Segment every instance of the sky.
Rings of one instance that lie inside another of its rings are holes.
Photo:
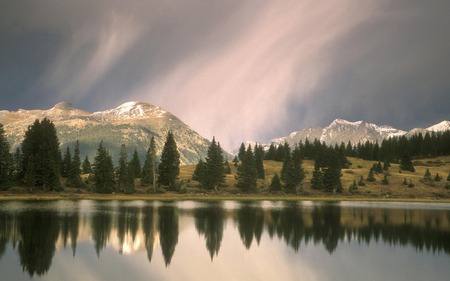
[[[450,119],[450,1],[381,0],[369,1],[346,0],[320,1],[290,0],[281,1],[245,0],[211,1],[203,0],[39,0],[1,0],[0,5],[0,110],[48,109],[60,101],[71,102],[75,107],[94,112],[117,107],[124,102],[137,100],[160,106],[174,114],[208,140],[215,136],[224,148],[231,149],[248,140],[263,142],[312,126],[326,126],[338,117],[352,121],[362,120],[380,125],[387,124],[403,130],[428,126]]]

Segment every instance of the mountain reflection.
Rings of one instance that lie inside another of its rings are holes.
[[[55,252],[70,246],[74,258],[77,254],[77,246],[81,243],[93,243],[97,257],[101,259],[101,252],[108,247],[114,248],[121,254],[130,254],[144,250],[150,263],[154,254],[154,249],[160,247],[165,266],[169,266],[174,256],[180,235],[193,224],[199,236],[203,238],[211,260],[219,254],[224,235],[233,229],[225,231],[226,226],[233,226],[238,232],[243,245],[247,250],[260,245],[262,236],[267,235],[271,240],[278,239],[297,252],[311,243],[323,246],[330,255],[345,241],[354,241],[368,244],[381,241],[394,247],[412,246],[419,251],[444,252],[450,256],[450,210],[444,210],[377,207],[347,207],[334,203],[312,203],[278,202],[274,204],[262,204],[262,202],[247,202],[237,203],[231,208],[223,202],[191,202],[189,209],[175,203],[145,202],[120,202],[108,203],[89,201],[88,211],[82,205],[82,201],[73,203],[70,208],[61,207],[59,201],[53,202],[22,202],[19,207],[10,208],[15,202],[0,202],[0,260],[5,254],[10,243],[17,254],[23,270],[31,276],[45,274],[50,269]]]

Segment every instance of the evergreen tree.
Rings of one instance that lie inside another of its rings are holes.
[[[223,182],[225,178],[225,175],[223,163],[224,159],[223,158],[222,150],[219,143],[216,143],[214,136],[213,139],[209,146],[205,163],[204,171],[203,175],[199,179],[201,185],[208,190],[213,189],[217,190],[219,184]]]
[[[262,146],[260,145],[255,145],[254,153],[256,169],[257,169],[258,177],[260,179],[265,179],[265,174],[263,161],[264,159],[264,150]]]
[[[22,173],[21,167],[22,163],[22,153],[19,147],[17,147],[15,152],[13,155],[13,179],[17,182],[21,181],[20,180],[20,176]]]
[[[139,157],[136,149],[135,149],[131,160],[129,164],[131,169],[134,176],[134,178],[141,178],[142,174],[141,173],[141,166]]]
[[[173,189],[176,180],[179,174],[180,157],[174,137],[172,131],[169,131],[167,135],[165,143],[162,152],[161,157],[161,161],[158,168],[158,174],[159,172],[158,180],[159,184],[165,185],[170,187],[169,188]]]
[[[311,188],[316,189],[322,189],[323,187],[323,173],[319,164],[319,161],[315,160],[314,165],[314,170],[312,175],[311,184]]]
[[[201,159],[200,159],[197,164],[193,174],[192,177],[192,179],[197,181],[202,182],[200,181],[204,178],[206,167],[205,162]]]
[[[144,186],[148,186],[152,183],[154,193],[156,190],[156,160],[157,162],[156,155],[156,146],[155,141],[153,136],[152,136],[148,150],[146,156],[142,170],[142,174],[141,183]]]
[[[245,158],[246,153],[246,149],[244,143],[241,143],[241,144],[239,148],[237,156],[240,162],[241,161]]]
[[[374,176],[374,173],[373,168],[371,168],[368,175],[367,180],[367,181],[372,182],[376,180]]]
[[[349,192],[351,193],[355,192],[358,188],[355,179],[352,184],[351,184],[349,188]]]
[[[389,162],[388,161],[384,161],[383,166],[383,171],[388,171],[390,166]]]
[[[108,152],[104,146],[102,141],[101,141],[98,148],[97,153],[94,159],[93,176],[95,184],[95,188],[96,192],[101,193],[112,193],[114,184],[114,168],[113,164],[112,159]]]
[[[287,192],[292,192],[298,193],[298,190],[304,178],[304,171],[302,165],[301,153],[298,147],[293,150],[292,157],[290,153],[286,153],[281,172],[281,179]]]
[[[366,185],[364,181],[362,174],[358,183],[358,186],[365,186]]]
[[[342,185],[340,179],[342,175],[341,173],[341,169],[339,161],[337,154],[334,150],[330,150],[327,152],[328,160],[328,165],[324,173],[324,181],[323,179],[325,191],[332,192],[342,192],[343,190]]]
[[[449,174],[447,178],[447,181],[450,181],[450,171]]]
[[[274,191],[280,191],[281,189],[281,182],[279,177],[278,174],[275,173],[275,174],[272,178],[269,188],[269,191],[273,192]]]
[[[434,178],[434,179],[436,182],[441,181],[441,178],[438,172],[435,177]]]
[[[82,165],[82,170],[83,174],[88,174],[92,173],[91,163],[90,162],[87,155],[86,155],[85,159]]]
[[[383,169],[381,163],[379,162],[376,164],[374,164],[374,171],[377,173],[383,173]]]
[[[27,129],[22,145],[22,161],[20,178],[25,180],[25,175],[26,173],[34,175],[34,185],[29,182],[30,186],[37,186],[42,187],[46,190],[51,190],[58,191],[62,190],[60,181],[61,169],[61,153],[59,149],[59,142],[54,124],[46,118],[41,121],[37,120],[31,125]],[[33,159],[34,165],[29,164],[30,159]],[[33,178],[33,177],[28,177],[28,179]],[[35,169],[32,171],[29,169]]]
[[[427,181],[431,181],[431,174],[429,170],[429,169],[428,167],[424,175],[424,180]]]
[[[233,160],[234,166],[237,167],[238,167],[239,161],[238,156],[236,155]]]
[[[245,155],[241,156],[241,163],[237,169],[237,181],[236,186],[242,190],[247,192],[255,188],[257,183],[257,172],[253,152],[251,146],[249,145],[245,153]]]
[[[12,156],[10,152],[10,146],[6,138],[5,132],[1,123],[0,126],[0,190],[5,189],[11,186],[12,184],[12,180],[11,180],[13,169],[13,160]]]
[[[408,183],[406,179],[406,178],[405,176],[403,181],[402,184],[406,186],[407,184],[408,186]]]
[[[133,168],[128,163],[128,157],[126,149],[126,145],[122,144],[119,156],[118,180],[117,185],[118,183],[118,190],[122,192],[127,194],[135,192],[134,191],[134,181]]]
[[[69,185],[74,187],[81,188],[83,184],[82,182],[81,175],[81,170],[80,168],[81,164],[80,153],[79,142],[77,139],[75,147],[74,152],[70,166],[67,172],[67,180]]]
[[[274,144],[275,143],[271,143],[268,150],[267,154],[265,156],[265,160],[275,160],[277,152],[277,150]]]
[[[409,188],[413,188],[414,186],[414,185],[411,179],[410,180],[408,186]]]
[[[412,162],[410,157],[408,153],[406,152],[405,152],[402,157],[401,161],[400,162],[400,169],[412,172],[415,172],[415,169]]]
[[[69,173],[70,168],[71,170],[72,158],[69,146],[67,146],[66,151],[63,158],[62,167],[62,176],[63,178],[67,178]]]

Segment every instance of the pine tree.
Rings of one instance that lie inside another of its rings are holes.
[[[237,167],[238,167],[239,161],[238,156],[236,155],[233,160],[234,166]]]
[[[92,169],[91,164],[89,160],[87,154],[85,158],[85,159],[82,165],[82,170],[83,174],[88,174],[92,173]]]
[[[98,148],[97,153],[94,159],[93,176],[95,184],[95,188],[96,192],[101,193],[112,193],[114,184],[114,168],[113,164],[112,159],[108,152],[105,148],[102,141],[101,141]]]
[[[237,156],[240,162],[241,161],[245,158],[246,153],[246,149],[244,143],[241,143],[241,144],[239,148]]]
[[[405,152],[402,157],[401,161],[400,162],[400,169],[412,172],[415,172],[415,169],[412,162],[410,157],[408,153],[406,152]]]
[[[438,172],[435,177],[434,178],[434,179],[436,182],[441,181],[441,178]]]
[[[275,172],[275,174],[272,178],[269,188],[269,191],[273,192],[276,191],[280,191],[281,189],[281,184],[280,177]]]
[[[129,164],[134,176],[134,178],[141,178],[142,175],[141,170],[141,166],[139,156],[136,149],[135,149],[131,160]]]
[[[429,170],[429,169],[428,167],[424,175],[424,180],[427,181],[431,181],[431,174]]]
[[[71,170],[72,158],[69,146],[67,146],[66,151],[63,158],[62,167],[62,174],[61,174],[63,178],[67,178],[69,173],[70,168]]]
[[[134,178],[132,166],[128,164],[128,157],[126,149],[126,145],[122,144],[119,156],[118,179],[118,190],[122,192],[127,194],[135,192],[134,191]]]
[[[197,181],[201,182],[204,177],[206,168],[205,162],[201,159],[200,159],[196,165],[196,167],[192,176],[192,179]]]
[[[12,180],[11,180],[13,169],[13,160],[12,156],[10,152],[10,146],[6,138],[5,132],[1,123],[0,126],[0,190],[5,189],[11,186],[12,184]]]
[[[59,142],[54,124],[46,118],[41,121],[37,120],[31,125],[27,129],[22,145],[22,161],[20,178],[25,180],[25,173],[33,174],[35,182],[30,186],[38,186],[48,190],[60,191],[62,188],[60,181],[61,171],[61,153],[59,149]],[[30,159],[34,159],[35,165],[29,165]],[[35,169],[32,171],[29,169]]]
[[[388,161],[384,161],[383,166],[383,171],[388,171],[390,166],[389,162]]]
[[[449,174],[447,178],[447,181],[450,181],[450,171]]]
[[[257,180],[257,172],[253,152],[251,146],[249,145],[244,155],[241,156],[241,163],[237,169],[237,181],[236,186],[242,190],[246,192],[256,188]]]
[[[410,180],[408,186],[409,188],[413,188],[414,186],[414,185],[411,179]]]
[[[319,165],[319,161],[315,160],[314,165],[314,170],[312,175],[311,184],[311,188],[315,189],[319,189],[318,190],[323,188],[323,173],[320,166]]]
[[[213,189],[217,190],[219,184],[223,182],[225,178],[225,175],[223,163],[224,159],[223,158],[223,153],[219,143],[216,143],[214,136],[213,139],[208,148],[207,157],[205,163],[204,171],[203,175],[199,179],[200,183],[204,188],[209,190]]]
[[[155,141],[153,136],[152,136],[148,150],[146,156],[142,170],[142,174],[141,183],[144,186],[149,186],[150,184],[153,186],[153,190],[155,193],[156,189],[156,160],[157,162],[156,155],[156,146]]]
[[[372,182],[376,180],[374,176],[374,173],[373,168],[371,168],[368,175],[367,180],[367,181]]]
[[[342,192],[343,190],[342,185],[340,179],[342,175],[341,173],[341,169],[339,161],[337,154],[334,150],[331,149],[327,151],[328,164],[326,170],[325,168],[324,177],[324,181],[323,179],[325,191],[332,192]]]
[[[407,184],[408,186],[408,183],[406,179],[406,178],[405,176],[403,181],[402,184],[406,186]]]
[[[255,145],[254,151],[255,163],[259,179],[265,179],[265,174],[263,161],[264,159],[264,150],[262,146],[260,145]]]
[[[358,183],[358,186],[365,186],[366,185],[364,181],[362,174]]]
[[[268,150],[267,154],[265,156],[265,160],[275,160],[277,151],[275,146],[274,143],[271,143]]]
[[[161,157],[161,161],[158,168],[158,174],[159,172],[158,180],[159,184],[167,186],[172,189],[174,189],[174,185],[177,178],[179,174],[180,157],[174,137],[172,131],[169,131],[167,135],[165,143],[162,152]]]
[[[74,152],[70,166],[67,172],[67,180],[69,185],[74,187],[81,188],[83,184],[82,181],[81,176],[81,172],[80,165],[81,167],[80,153],[79,142],[77,139],[75,147]]]
[[[300,185],[304,178],[304,172],[302,166],[302,162],[300,150],[296,147],[292,153],[286,153],[281,172],[281,179],[285,188],[287,192],[298,193],[298,188],[299,190]]]

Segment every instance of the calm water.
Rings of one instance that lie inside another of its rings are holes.
[[[12,201],[0,202],[0,280],[7,280],[194,280],[428,280],[450,280],[450,204],[336,202],[332,203],[308,202],[254,202],[248,203],[228,201],[211,203],[187,201],[179,202],[113,201],[102,202],[85,200],[80,201],[24,202]]]

